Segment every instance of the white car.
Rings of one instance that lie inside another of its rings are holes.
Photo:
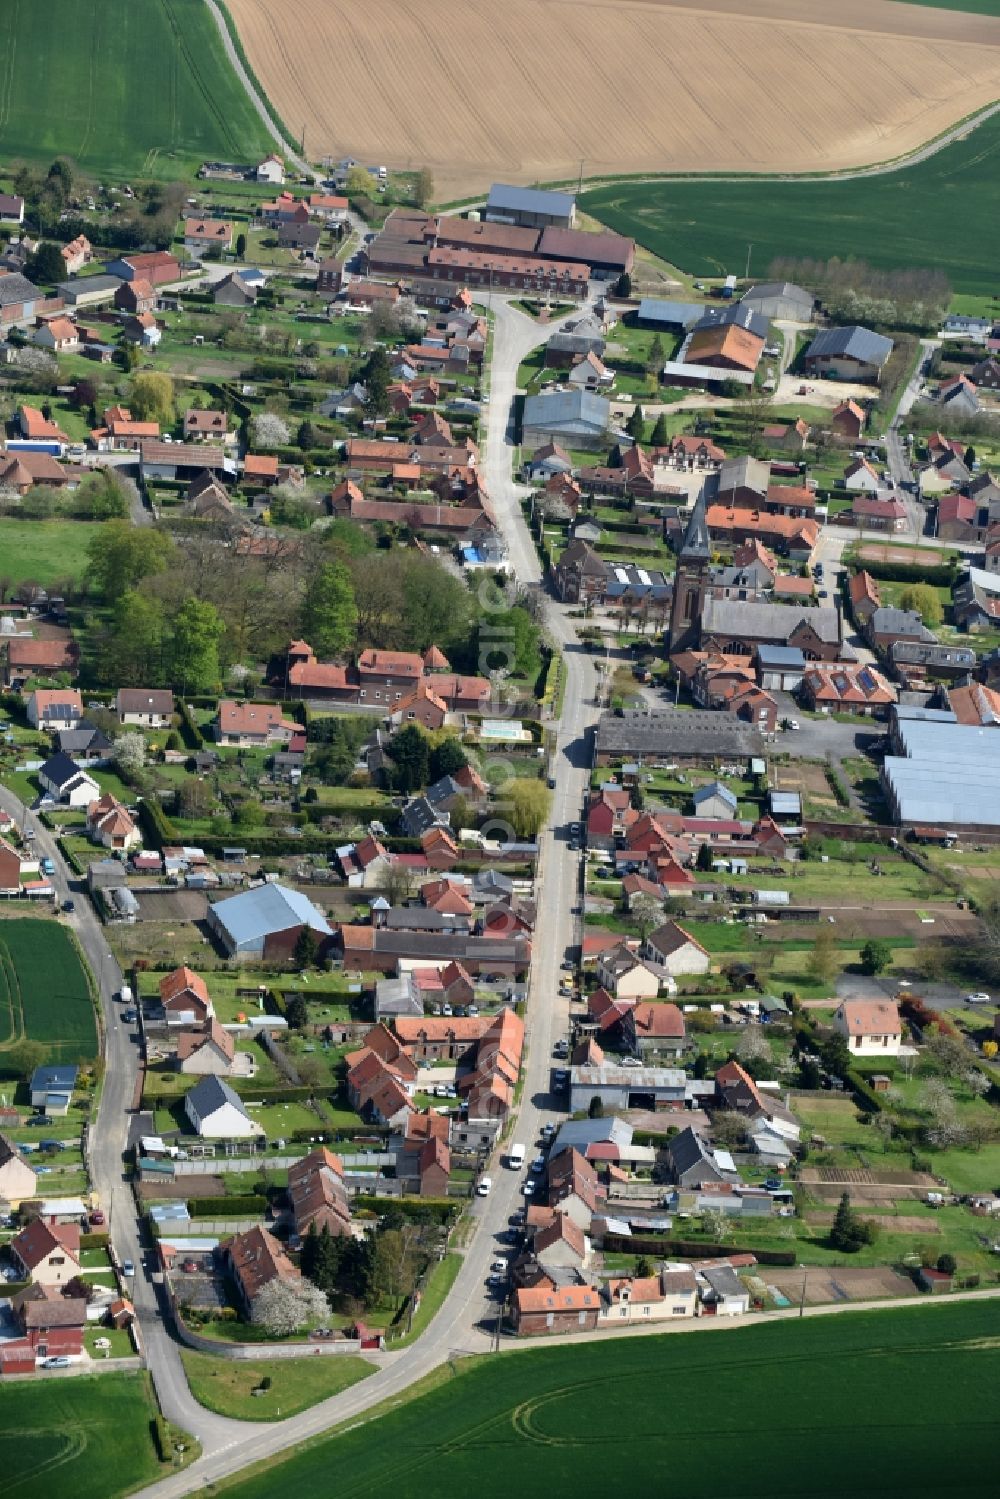
[[[965,996],[966,1002],[973,1005],[980,1004],[987,1004],[991,1003],[991,996],[984,992],[975,992]]]
[[[522,1195],[526,1198],[534,1196],[535,1187],[535,1183],[529,1179],[524,1181],[521,1187]]]

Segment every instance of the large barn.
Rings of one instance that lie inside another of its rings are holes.
[[[230,956],[279,960],[290,960],[300,935],[306,927],[312,930],[320,946],[332,936],[332,930],[323,915],[309,899],[299,892],[279,884],[264,884],[218,902],[209,908],[207,919],[209,925]]]

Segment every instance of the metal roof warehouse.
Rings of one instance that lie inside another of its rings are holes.
[[[921,720],[900,719],[894,727],[895,747],[903,753],[886,757],[882,769],[882,785],[897,823],[942,826],[1000,827],[1000,745],[994,728]]]

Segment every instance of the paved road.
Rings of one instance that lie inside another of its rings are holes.
[[[146,1490],[147,1495],[165,1499],[195,1491],[277,1451],[292,1447],[400,1392],[455,1353],[489,1351],[496,1309],[485,1288],[491,1259],[510,1252],[497,1240],[522,1200],[519,1190],[526,1176],[497,1165],[492,1169],[493,1191],[487,1199],[474,1198],[470,1213],[475,1228],[449,1299],[425,1333],[410,1349],[381,1356],[379,1370],[361,1385],[284,1422],[248,1426],[210,1418],[176,1384],[173,1369],[177,1357],[165,1334],[150,1339],[151,1363],[168,1372],[156,1390],[170,1401],[165,1414],[199,1436],[206,1453],[193,1467]],[[558,729],[552,827],[541,839],[540,881],[545,892],[535,933],[522,1104],[513,1137],[531,1147],[544,1121],[557,1117],[558,1101],[549,1093],[553,1043],[568,1032],[568,1002],[558,994],[559,965],[573,939],[573,908],[579,872],[579,856],[568,849],[564,826],[579,817],[588,777],[589,754],[588,731],[594,719],[594,668],[588,656],[576,646],[571,624],[555,604],[546,603],[546,627],[565,648],[568,683],[564,715]],[[541,574],[511,476],[512,445],[509,418],[520,360],[553,331],[497,301],[489,413],[483,459],[488,485],[518,581],[537,582]]]

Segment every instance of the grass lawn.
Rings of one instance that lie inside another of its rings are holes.
[[[47,587],[56,582],[81,579],[87,564],[86,546],[97,528],[96,523],[70,520],[28,521],[3,517],[0,521],[0,573],[16,582],[31,581]],[[4,25],[0,20],[0,36]]]
[[[861,1493],[887,1496],[981,1493],[982,1482],[968,1466],[969,1449],[996,1425],[1000,1304],[980,1302],[810,1318],[701,1334],[607,1341],[462,1361],[452,1377],[367,1424],[321,1440],[276,1466],[271,1461],[220,1489],[241,1499],[271,1499],[275,1493],[294,1493],[298,1499],[326,1499],[335,1472],[338,1494],[358,1499],[390,1490],[401,1499],[471,1491],[488,1499],[517,1493],[521,1499],[550,1499],[553,1494],[605,1495],[621,1488],[623,1443],[620,1422],[608,1419],[608,1389],[628,1391],[628,1487],[637,1494],[661,1493],[668,1473],[670,1492],[692,1499],[715,1499],[720,1465],[741,1464],[736,1488],[742,1499],[840,1496],[844,1487],[844,1433],[849,1431],[864,1471],[854,1485]],[[770,1458],[761,1449],[760,1415],[746,1400],[747,1387],[763,1378],[780,1414],[780,1435]],[[920,1420],[912,1420],[913,1390],[920,1387]]]
[[[36,1379],[4,1385],[0,1426],[0,1468],[6,1475],[3,1492],[12,1499],[39,1499],[59,1488],[72,1493],[75,1499],[111,1499],[149,1484],[171,1471],[156,1458],[150,1433],[154,1407],[145,1378],[137,1374],[106,1373],[96,1376],[46,1380],[43,1395]]]
[[[410,1331],[403,1337],[390,1343],[396,1349],[405,1347],[420,1336],[444,1303],[454,1283],[462,1264],[462,1256],[456,1253],[449,1253],[430,1270],[419,1307],[413,1317]]]
[[[246,1421],[264,1421],[291,1416],[354,1385],[375,1372],[375,1366],[356,1356],[328,1356],[270,1360],[259,1362],[235,1362],[185,1350],[181,1354],[192,1393],[202,1405],[221,1415]],[[251,1394],[265,1375],[271,1379],[271,1387],[266,1394],[258,1396]]]
[[[5,6],[0,17],[0,45],[10,64],[3,94],[0,148],[6,161],[21,159],[47,164],[57,155],[67,155],[85,171],[119,177],[132,175],[178,178],[190,174],[203,160],[256,161],[273,145],[225,56],[215,22],[201,0],[148,0],[140,7],[123,0],[49,0],[45,6],[14,4]],[[46,90],[36,87],[40,68],[46,73]]]
[[[814,179],[789,180],[622,182],[599,187],[582,195],[580,206],[616,231],[636,237],[643,245],[698,276],[743,269],[748,242],[753,244],[753,264],[760,277],[775,256],[862,258],[879,267],[932,266],[945,272],[956,290],[967,293],[993,291],[996,282],[995,267],[988,246],[1000,212],[1000,117],[993,117],[968,135],[920,163],[881,176],[849,181]],[[878,223],[881,232],[873,236],[871,224]]]

